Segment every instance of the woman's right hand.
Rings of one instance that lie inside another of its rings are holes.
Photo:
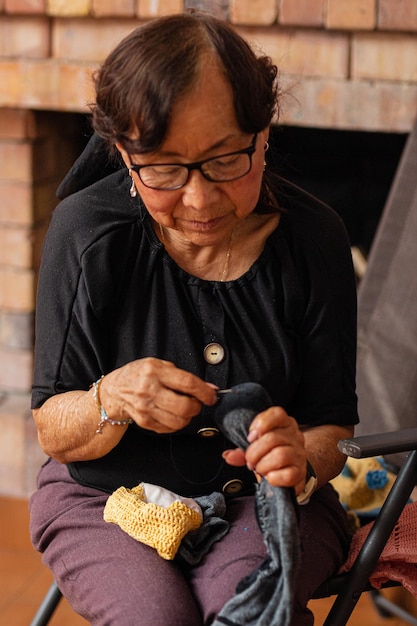
[[[121,420],[132,418],[138,426],[159,433],[168,433],[177,431],[187,426],[193,417],[200,413],[203,404],[212,406],[217,400],[216,387],[193,374],[178,368],[170,362],[155,358],[145,358],[131,362],[108,374],[104,377],[100,385],[100,400],[108,416],[113,419]]]
[[[130,418],[141,427],[159,433],[170,433],[184,428],[201,410],[202,404],[213,405],[217,400],[216,387],[191,373],[180,369],[170,362],[154,358],[144,358],[129,363],[105,375],[101,381],[99,390],[100,402],[110,419],[121,421]],[[101,418],[94,395],[94,388],[88,391],[74,390],[52,396],[39,408],[32,412],[38,431],[38,440],[45,453],[61,463],[96,459],[105,455],[115,447],[126,432],[127,426],[104,424],[100,435],[96,431]]]

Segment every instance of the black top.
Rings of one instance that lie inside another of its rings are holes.
[[[168,255],[155,234],[147,212],[139,198],[130,198],[128,173],[124,168],[64,199],[56,209],[45,241],[38,289],[33,407],[39,407],[51,395],[75,389],[87,390],[95,379],[132,360],[149,356],[163,358],[223,388],[249,381],[263,384],[275,404],[281,405],[302,424],[353,424],[357,422],[355,386],[356,320],[356,291],[348,240],[341,220],[330,208],[290,185],[284,186],[279,202],[284,210],[278,228],[271,234],[260,257],[240,279],[223,283],[198,279],[184,272]],[[253,489],[253,475],[245,468],[232,468],[222,461],[221,450],[234,446],[220,434],[207,439],[196,434],[199,429],[213,425],[213,408],[206,408],[184,429],[172,435],[158,435],[132,424],[120,442],[108,455],[94,461],[69,463],[70,474],[80,483],[111,491],[122,485],[130,488],[142,481],[158,484],[183,495],[195,496],[220,490],[229,479],[240,478],[246,491]],[[225,349],[225,359],[219,364],[209,364],[204,357],[204,347],[215,341]]]

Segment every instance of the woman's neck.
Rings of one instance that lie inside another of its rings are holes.
[[[183,238],[178,231],[165,227],[160,224],[154,223],[155,232],[169,255],[183,270],[192,275],[205,280],[224,282],[231,280],[235,280],[247,272],[263,251],[267,239],[279,224],[279,214],[265,215],[252,214],[234,226],[228,236],[217,244],[212,246],[200,246]]]

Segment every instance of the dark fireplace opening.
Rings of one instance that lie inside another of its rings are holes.
[[[298,127],[280,125],[272,129],[270,142],[271,146],[270,157],[280,169],[283,175],[327,203],[335,209],[344,221],[351,241],[351,245],[359,247],[365,255],[368,253],[394,177],[399,160],[407,137],[407,133],[389,133]],[[82,151],[91,134],[89,116],[78,114],[79,122],[79,133],[71,133],[74,143],[70,148],[71,153]]]
[[[408,134],[339,130],[281,126],[275,128],[271,136],[276,162],[285,177],[296,183],[334,208],[342,218],[346,226],[352,246],[358,246],[366,256],[369,250],[381,215],[407,138]]]

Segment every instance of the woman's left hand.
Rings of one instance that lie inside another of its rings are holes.
[[[266,479],[272,485],[278,487],[294,487],[297,496],[305,486],[307,458],[305,447],[304,436],[294,418],[290,417],[283,408],[274,406],[257,415],[250,426],[248,438],[250,444],[245,453],[242,449],[227,450],[222,454],[227,463],[237,466],[247,465],[247,467]]]

